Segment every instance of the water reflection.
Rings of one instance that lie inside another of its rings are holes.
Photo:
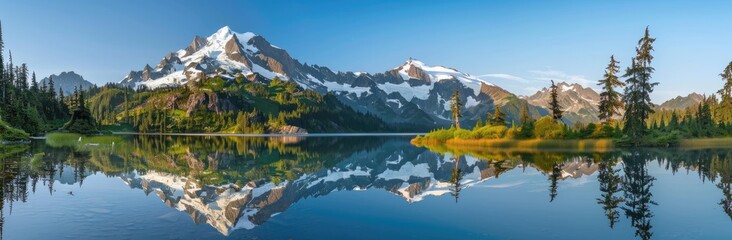
[[[597,212],[607,217],[609,228],[614,228],[622,213],[629,221],[639,239],[650,239],[653,235],[652,206],[659,204],[653,199],[652,189],[655,179],[648,171],[647,164],[656,161],[670,171],[696,171],[701,181],[714,181],[724,197],[718,202],[723,211],[732,218],[732,150],[651,150],[598,153],[566,152],[519,152],[480,150],[458,151],[447,149],[428,149],[412,147],[405,139],[388,139],[373,137],[327,138],[286,138],[158,137],[97,138],[98,146],[74,140],[50,139],[46,142],[35,142],[30,149],[3,150],[1,167],[2,207],[11,215],[14,202],[25,202],[36,189],[45,189],[55,195],[54,182],[83,185],[85,177],[98,173],[119,178],[131,188],[159,198],[170,208],[187,213],[196,224],[208,224],[225,236],[238,229],[252,229],[265,223],[273,216],[286,210],[300,200],[328,195],[334,192],[379,189],[389,192],[412,204],[431,196],[451,195],[457,204],[462,191],[513,170],[522,171],[532,167],[546,176],[550,202],[560,201],[561,181],[596,176],[599,183],[599,195],[594,199],[601,209]],[[5,218],[0,214],[0,235]]]
[[[609,222],[610,228],[614,228],[615,223],[619,220],[619,211],[617,210],[620,204],[625,200],[617,194],[621,191],[620,185],[623,181],[619,175],[620,169],[616,169],[617,162],[617,158],[612,157],[608,158],[604,153],[599,157],[598,170],[598,174],[597,178],[600,184],[601,197],[597,198],[597,203],[601,205]]]

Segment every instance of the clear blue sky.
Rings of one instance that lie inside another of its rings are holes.
[[[718,75],[732,59],[732,1],[570,1],[256,1],[175,1],[169,0],[141,1],[46,1],[0,1],[0,18],[7,50],[13,50],[15,62],[25,62],[41,76],[73,70],[95,83],[118,81],[131,70],[140,70],[146,63],[155,64],[167,53],[186,47],[195,35],[208,36],[226,24],[238,32],[253,32],[263,36],[301,61],[327,66],[334,70],[381,72],[402,64],[410,56],[432,65],[445,65],[475,75],[485,75],[485,79],[518,94],[529,94],[547,85],[549,79],[577,82],[587,85],[600,78],[611,54],[615,54],[625,69],[646,26],[650,26],[652,36],[657,37],[654,65],[657,71],[653,79],[661,83],[652,96],[655,103],[693,91],[710,94],[720,88],[722,83]]]

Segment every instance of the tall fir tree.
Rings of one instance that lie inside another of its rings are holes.
[[[558,100],[558,86],[553,82],[555,81],[551,80],[550,95],[550,99],[549,104],[551,113],[554,120],[560,120],[562,117],[563,113],[562,108],[559,103]]]
[[[625,106],[625,114],[623,119],[625,123],[624,132],[635,145],[639,144],[647,129],[646,122],[650,114],[654,112],[651,101],[650,96],[654,88],[658,83],[651,83],[651,74],[655,71],[651,64],[653,57],[650,53],[654,50],[653,45],[655,38],[651,38],[648,27],[646,27],[644,36],[638,42],[636,49],[636,56],[633,58],[631,67],[629,67],[623,77],[627,77],[625,92],[623,99]]]
[[[490,120],[490,121],[492,125],[501,126],[505,126],[507,123],[506,118],[506,114],[502,112],[500,106],[495,106],[495,109]]]
[[[451,98],[451,109],[453,122],[454,126],[458,129],[460,129],[460,123],[459,118],[462,117],[462,108],[463,106],[460,99],[460,92],[456,88]]]
[[[4,43],[2,33],[2,23],[0,20],[0,80],[3,80],[4,78],[5,73],[4,72],[4,68],[5,66],[3,52],[4,54]],[[0,86],[0,87],[4,87],[2,86]]]
[[[55,99],[56,95],[55,90],[56,92],[55,85],[55,84],[52,76],[49,76],[48,87],[49,85],[48,94],[51,99]]]
[[[529,116],[528,104],[526,101],[522,101],[520,115],[520,125],[524,126],[525,125],[532,120],[530,114]]]
[[[31,91],[35,94],[37,94],[39,89],[38,86],[38,84],[34,70],[32,73],[31,82]]]
[[[607,124],[615,115],[619,115],[619,109],[622,108],[623,104],[621,100],[621,94],[614,89],[617,87],[622,87],[626,84],[618,79],[617,74],[619,71],[619,62],[614,59],[614,55],[611,55],[610,62],[607,67],[603,79],[599,80],[598,85],[602,87],[602,91],[600,94],[600,102],[598,108],[599,113],[598,118]]]
[[[720,96],[719,111],[717,111],[718,118],[721,122],[728,123],[732,123],[732,62],[730,62],[723,71],[720,75],[724,83],[723,88],[718,91]]]

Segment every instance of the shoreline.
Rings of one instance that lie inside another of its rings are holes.
[[[594,151],[603,152],[626,149],[643,148],[661,149],[668,148],[698,149],[713,148],[732,148],[732,137],[727,138],[696,138],[679,140],[678,144],[671,146],[658,146],[632,147],[620,146],[616,144],[614,139],[456,139],[458,138],[449,139],[443,142],[433,139],[414,138],[409,142],[415,146],[428,148],[441,147],[460,149],[482,149],[515,150],[524,150],[561,151],[565,150],[578,151]]]
[[[426,133],[319,133],[297,134],[245,134],[223,133],[150,133],[128,132],[112,132],[112,135],[129,135],[152,136],[217,136],[230,137],[357,137],[380,136],[418,136]]]

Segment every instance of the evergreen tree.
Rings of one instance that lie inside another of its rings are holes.
[[[454,126],[458,129],[460,129],[460,123],[459,118],[462,117],[462,106],[463,106],[460,99],[460,92],[456,88],[451,98],[451,109],[453,122]]]
[[[551,80],[550,95],[550,103],[549,101],[550,109],[551,113],[554,120],[560,120],[562,117],[563,111],[560,109],[563,108],[559,105],[558,100],[558,86],[556,85],[555,84],[553,80]]]
[[[521,126],[525,126],[526,124],[532,120],[529,114],[528,105],[529,104],[525,101],[522,101],[520,116],[520,124]]]
[[[721,100],[718,113],[718,118],[721,122],[730,123],[732,122],[732,62],[730,62],[720,75],[725,83],[724,84],[723,88],[718,91],[719,95],[720,93]]]
[[[611,55],[610,60],[603,79],[598,82],[598,86],[602,86],[602,91],[600,94],[600,102],[598,107],[599,113],[598,118],[606,123],[615,115],[619,115],[618,109],[622,107],[621,94],[614,89],[617,87],[622,87],[626,85],[623,82],[619,80],[616,74],[619,73],[619,66],[616,66],[619,62],[614,59],[614,55]]]
[[[624,132],[631,140],[635,145],[639,144],[646,131],[646,120],[653,111],[650,96],[654,87],[659,83],[650,83],[651,75],[655,69],[650,66],[653,59],[652,53],[655,39],[650,37],[648,28],[646,28],[644,37],[639,40],[636,49],[636,56],[632,61],[632,66],[627,69],[623,77],[627,77],[626,83],[625,94],[623,98],[625,105],[625,113],[624,117],[625,125]]]
[[[38,83],[36,77],[35,72],[32,73],[31,84],[31,91],[35,94],[37,94],[39,89],[38,87]]]
[[[671,118],[669,122],[668,127],[671,130],[678,130],[679,126],[679,119],[676,111],[674,110],[672,113]]]
[[[56,96],[55,91],[56,91],[55,88],[54,81],[52,76],[49,76],[48,87],[48,94],[51,99],[55,99]]]
[[[2,35],[2,24],[0,20],[0,81],[4,79],[5,72],[3,71],[5,70],[4,68],[5,66],[3,52],[4,54],[4,43]],[[2,85],[0,85],[0,88],[4,89]]]
[[[483,127],[483,120],[479,117],[475,124],[474,129],[477,129]]]
[[[499,106],[495,106],[494,114],[493,114],[491,119],[490,120],[490,121],[492,125],[501,126],[505,126],[506,124],[506,114],[502,112],[500,107]]]
[[[85,106],[84,94],[83,90],[83,86],[81,84],[79,87],[79,94],[77,99],[78,103],[78,108],[82,109],[86,109]]]

